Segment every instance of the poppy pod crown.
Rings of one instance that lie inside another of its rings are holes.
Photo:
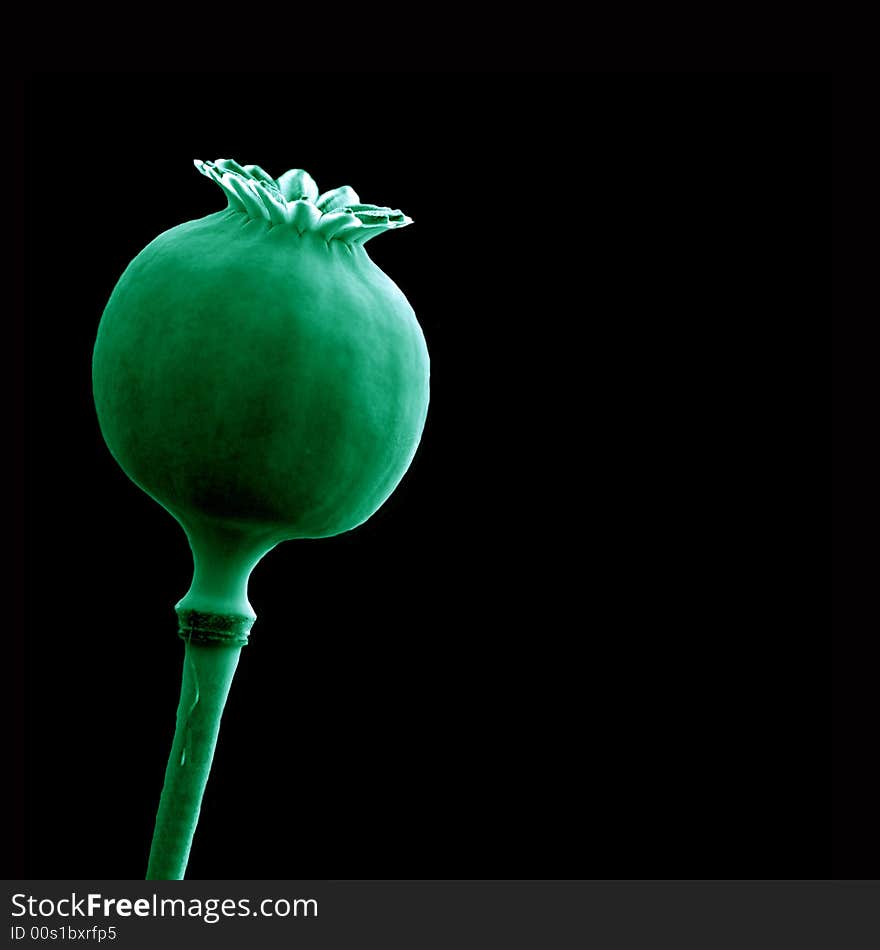
[[[326,241],[339,240],[349,244],[362,244],[381,233],[410,224],[413,220],[399,210],[362,203],[354,189],[346,185],[321,193],[311,174],[301,169],[291,169],[275,180],[258,165],[242,166],[230,159],[219,159],[213,162],[195,161],[196,169],[218,184],[227,195],[229,209],[243,213],[253,219],[264,219],[271,226],[290,226],[301,235],[307,231],[314,232]]]

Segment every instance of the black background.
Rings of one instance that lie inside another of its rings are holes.
[[[282,544],[255,569],[249,595],[259,617],[233,685],[188,872],[191,878],[804,878],[828,876],[826,677],[816,606],[799,618],[785,604],[812,598],[787,552],[816,539],[805,515],[802,480],[785,465],[799,433],[818,419],[793,380],[807,366],[816,317],[826,313],[830,87],[827,77],[543,74],[196,74],[36,75],[25,98],[25,621],[22,631],[23,763],[10,772],[23,789],[23,859],[13,876],[141,878],[173,727],[182,655],[172,607],[189,585],[190,554],[179,526],[116,468],[97,428],[90,392],[90,352],[103,306],[126,263],[160,231],[223,207],[225,198],[191,166],[194,158],[232,157],[278,174],[290,167],[308,168],[323,189],[351,183],[363,200],[403,208],[416,224],[370,243],[369,254],[405,291],[425,331],[432,360],[432,402],[421,448],[398,491],[366,525],[337,539]]]

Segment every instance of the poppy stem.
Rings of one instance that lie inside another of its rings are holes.
[[[146,880],[183,880],[216,745],[223,711],[241,652],[241,638],[223,637],[222,631],[212,639],[207,638],[204,621],[212,615],[200,614],[201,625],[194,622],[190,611],[178,611],[181,616],[181,635],[186,638],[181,692],[173,741],[158,810],[146,876]],[[243,618],[217,617],[221,631]]]

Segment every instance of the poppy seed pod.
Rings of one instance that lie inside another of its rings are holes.
[[[247,598],[248,576],[261,557],[283,539],[326,538],[359,526],[384,503],[409,467],[423,431],[429,400],[429,358],[423,334],[403,293],[370,259],[363,245],[374,236],[411,222],[401,211],[362,203],[349,186],[321,193],[307,172],[294,168],[275,180],[258,166],[221,160],[195,163],[198,170],[221,186],[228,200],[226,209],[164,231],[133,259],[117,283],[102,316],[93,355],[93,390],[100,428],[111,453],[131,479],[172,514],[185,530],[194,556],[193,584],[177,606],[185,652],[181,697],[148,866],[148,879],[183,878],[229,687],[255,615]]]
[[[176,517],[190,537],[197,565],[192,607],[248,612],[240,577],[226,577],[231,550],[239,553],[247,571],[271,547],[285,539],[330,537],[360,525],[387,499],[410,465],[425,423],[429,392],[429,359],[422,331],[403,293],[370,259],[363,245],[378,234],[411,223],[400,211],[361,203],[350,186],[320,194],[310,174],[295,168],[275,180],[257,166],[222,160],[196,163],[198,170],[224,188],[228,208],[163,232],[133,259],[115,287],[100,322],[93,362],[94,395],[101,431],[114,457],[133,480]],[[227,592],[212,605],[212,589],[221,587]]]

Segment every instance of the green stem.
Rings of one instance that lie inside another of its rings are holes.
[[[158,810],[146,878],[150,880],[182,880],[185,871],[217,740],[222,714],[240,655],[243,636],[230,636],[229,630],[244,627],[244,638],[252,622],[251,618],[196,615],[197,623],[190,612],[180,611],[183,635],[186,639],[181,693],[173,742]]]

